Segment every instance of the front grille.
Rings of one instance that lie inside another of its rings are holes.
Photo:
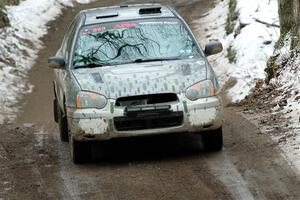
[[[178,100],[177,94],[173,93],[161,93],[159,94],[155,94],[141,95],[135,96],[121,97],[116,100],[116,106],[132,106],[147,105],[154,104],[167,103],[179,101]]]
[[[127,131],[142,130],[160,128],[174,127],[182,125],[183,121],[183,112],[181,111],[175,112],[169,111],[163,110],[165,111],[158,111],[156,110],[151,112],[147,112],[141,111],[141,112],[134,115],[130,115],[119,117],[115,117],[114,119],[114,123],[116,130],[121,131]]]

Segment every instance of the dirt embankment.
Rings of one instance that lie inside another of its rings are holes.
[[[288,101],[287,101],[290,95],[289,91],[285,91],[278,86],[270,84],[271,85],[263,85],[263,82],[257,84],[257,86],[252,91],[244,100],[239,103],[235,105],[242,114],[247,118],[257,125],[263,135],[264,134],[271,136],[274,140],[273,145],[277,146],[286,143],[287,139],[291,137],[293,138],[296,136],[294,133],[290,133],[289,128],[289,122],[284,115],[282,111],[287,107]],[[282,98],[276,98],[280,96]],[[292,111],[292,108],[289,109]]]

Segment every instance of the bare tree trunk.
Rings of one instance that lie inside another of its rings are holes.
[[[294,0],[278,0],[279,15],[280,21],[281,34],[283,35],[290,31],[293,28],[294,24],[294,19],[292,13],[293,8],[293,4]]]
[[[283,35],[290,31],[296,35],[300,36],[300,0],[278,0],[279,14],[280,22],[281,34]]]
[[[275,48],[281,48],[283,44],[285,37],[288,32],[291,32],[292,36],[291,47],[289,48],[293,49],[300,45],[300,0],[278,0],[278,10],[280,22],[280,32],[281,36],[278,42],[279,45]],[[276,54],[270,57],[267,64],[265,71],[267,74],[266,80],[267,85],[271,79],[275,77],[278,70],[278,67],[280,67],[277,62],[278,55],[276,52]]]
[[[296,23],[296,33],[299,39],[300,37],[300,0],[294,0],[294,8],[295,6],[294,11],[294,16]]]

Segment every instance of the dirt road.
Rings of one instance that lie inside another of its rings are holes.
[[[300,199],[300,186],[299,175],[286,160],[280,151],[269,137],[260,133],[257,127],[237,113],[238,108],[226,108],[224,114],[225,121],[224,125],[225,145],[223,151],[216,153],[207,153],[200,150],[201,143],[198,135],[174,135],[124,139],[98,143],[94,144],[93,149],[94,158],[89,164],[81,165],[73,165],[70,159],[68,144],[60,142],[56,125],[52,119],[52,71],[47,68],[47,57],[53,55],[58,48],[65,30],[73,17],[80,9],[117,3],[117,1],[102,0],[88,5],[83,5],[65,10],[62,17],[51,23],[49,33],[44,39],[45,49],[41,50],[35,65],[30,73],[30,81],[35,86],[33,92],[25,96],[21,112],[17,121],[19,125],[12,125],[1,130],[0,151],[0,199],[131,199],[266,199]],[[211,0],[178,1],[167,1],[178,9],[187,21],[197,19],[214,5]],[[97,156],[101,152],[105,153],[103,160],[99,160]]]

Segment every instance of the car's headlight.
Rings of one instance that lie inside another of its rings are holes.
[[[213,84],[211,80],[206,80],[197,83],[193,85],[186,90],[186,96],[189,100],[193,101],[197,100],[201,98],[207,98],[205,97],[215,96],[215,89]]]
[[[90,92],[81,91],[77,94],[76,107],[79,108],[95,108],[100,109],[104,108],[107,102],[107,100],[105,96],[96,93]]]

